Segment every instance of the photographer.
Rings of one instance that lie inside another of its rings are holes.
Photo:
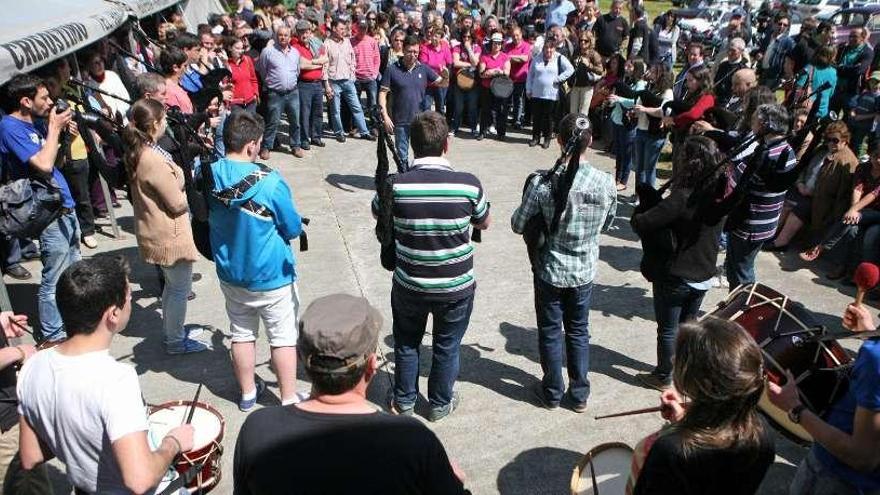
[[[65,177],[54,165],[57,157],[61,132],[66,128],[74,136],[78,135],[77,126],[71,122],[73,112],[69,109],[61,113],[53,112],[53,103],[45,84],[34,75],[17,75],[6,84],[5,99],[8,115],[0,121],[0,155],[7,166],[10,180],[24,177],[39,178],[51,177],[60,189],[62,200],[61,215],[40,234],[40,250],[43,266],[41,283],[38,292],[39,313],[43,337],[50,342],[66,338],[63,324],[55,302],[55,286],[62,272],[71,264],[80,259],[79,240],[79,225],[73,210],[75,204]]]

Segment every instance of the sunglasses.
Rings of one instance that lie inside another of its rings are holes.
[[[829,138],[825,140],[830,144],[839,144],[841,143],[841,139],[837,138]]]

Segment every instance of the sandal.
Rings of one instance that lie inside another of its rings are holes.
[[[822,246],[816,246],[800,253],[799,257],[804,261],[811,262],[817,259],[821,255],[822,251]]]

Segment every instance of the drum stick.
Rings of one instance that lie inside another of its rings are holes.
[[[14,319],[10,317],[8,321],[21,330],[30,335],[33,336],[33,332],[27,328],[23,325],[19,323]]]
[[[652,413],[661,411],[661,405],[653,407],[623,412],[605,415],[597,416],[594,417],[595,420],[610,418],[619,417],[649,413]]]
[[[196,406],[203,384],[199,383],[198,387],[192,402],[191,407],[186,418],[185,424],[190,424],[193,418]]]

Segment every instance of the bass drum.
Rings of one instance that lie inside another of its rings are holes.
[[[572,495],[624,495],[631,470],[633,454],[633,449],[623,443],[613,442],[599,445],[588,452],[573,470],[570,486]]]
[[[709,315],[738,323],[750,334],[762,349],[768,379],[778,384],[784,376],[783,370],[788,369],[795,376],[801,401],[817,415],[823,415],[838,398],[847,391],[852,358],[837,341],[817,341],[812,338],[823,334],[824,328],[817,324],[809,311],[802,305],[766,286],[759,284],[747,284],[739,287]],[[773,405],[769,400],[765,389],[759,404],[760,409],[782,433],[799,443],[810,443],[813,439],[801,426],[790,421],[786,412]]]
[[[468,91],[472,90],[475,84],[475,73],[473,69],[461,69],[456,76],[456,84],[460,90],[464,91]]]
[[[490,90],[493,96],[500,99],[504,99],[508,98],[512,95],[514,87],[512,79],[506,76],[495,76],[490,83]]]

